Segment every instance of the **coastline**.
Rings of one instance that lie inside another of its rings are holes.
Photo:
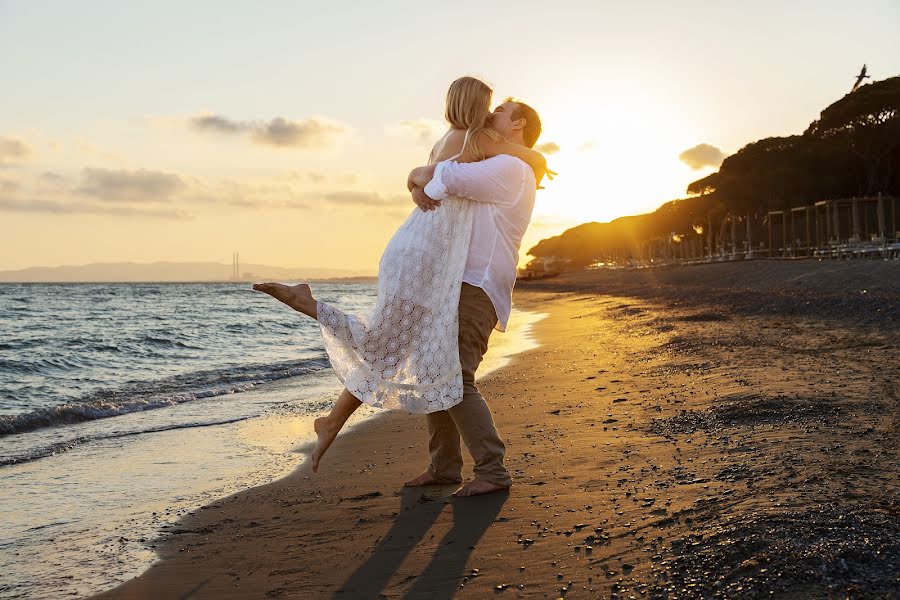
[[[329,369],[297,378],[280,379],[244,392],[223,406],[215,397],[174,407],[202,415],[229,408],[238,399],[251,406],[265,407],[260,415],[230,420],[208,429],[192,423],[187,428],[169,428],[130,438],[130,446],[94,457],[88,444],[71,449],[59,457],[68,464],[67,472],[86,473],[93,467],[103,472],[129,472],[130,486],[114,485],[94,501],[90,494],[103,491],[100,479],[78,487],[80,497],[69,496],[93,512],[102,508],[105,518],[65,513],[50,521],[66,519],[90,528],[91,534],[46,532],[29,547],[21,548],[22,561],[9,556],[15,577],[6,591],[28,597],[86,597],[140,575],[158,560],[156,550],[167,530],[179,528],[178,520],[184,515],[231,494],[285,478],[308,460],[308,446],[314,441],[313,420],[327,411],[340,389],[340,383]],[[507,333],[497,338],[482,362],[485,373],[501,368],[517,353],[535,346],[530,329],[543,315],[514,309]],[[352,416],[343,433],[348,435],[361,423],[384,416],[384,412],[364,405]],[[53,460],[14,465],[11,469],[51,470],[42,479],[61,480],[52,473]],[[121,422],[155,415],[143,411],[114,419],[98,421],[99,425],[115,426]],[[40,514],[33,514],[30,523],[36,532],[44,522]],[[28,486],[30,472],[16,474],[19,486]],[[41,556],[55,554],[55,570]],[[10,508],[17,503],[15,498],[7,498]],[[91,552],[91,558],[78,560],[86,552]],[[78,474],[66,485],[78,483]],[[128,508],[117,511],[119,504]]]
[[[280,376],[270,380],[257,378],[259,358],[245,369],[224,367],[194,377],[189,367],[183,386],[143,385],[153,395],[199,390],[194,397],[169,405],[57,426],[49,426],[6,437],[2,459],[13,458],[2,467],[7,484],[0,503],[3,580],[0,584],[0,598],[54,598],[87,597],[138,576],[157,560],[156,550],[161,532],[176,526],[183,515],[235,492],[275,481],[292,473],[309,456],[297,449],[315,439],[313,421],[329,409],[342,386],[326,363],[313,368],[319,356],[313,356],[308,368],[295,368],[294,361],[276,363],[270,371]],[[509,360],[507,356],[532,346],[530,324],[541,316],[514,310],[509,329],[488,352],[484,366],[497,368]],[[223,374],[237,381],[239,393],[205,394],[202,384],[219,385]],[[348,432],[359,422],[383,413],[365,405],[353,415],[344,430]],[[309,346],[309,336],[292,335],[293,350]],[[130,395],[122,392],[119,404],[107,403],[97,408],[104,410],[131,401]],[[277,312],[267,317],[280,323],[284,315]],[[278,358],[279,345],[269,355]],[[177,330],[168,336],[178,340]]]
[[[601,596],[757,597],[772,592],[787,597],[888,597],[900,589],[900,477],[892,466],[898,464],[898,320],[900,268],[875,264],[843,272],[811,263],[789,266],[712,265],[649,275],[583,274],[524,286],[516,291],[517,307],[549,313],[534,329],[541,344],[479,382],[507,444],[507,464],[515,482],[509,494],[449,500],[455,486],[403,489],[401,483],[427,466],[425,422],[413,415],[388,413],[361,424],[337,440],[314,477],[305,463],[286,478],[229,496],[188,515],[168,531],[158,549],[159,561],[141,576],[94,598],[243,598],[247,597],[442,598]]]

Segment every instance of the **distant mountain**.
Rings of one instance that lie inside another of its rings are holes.
[[[151,263],[93,263],[84,265],[51,267],[34,267],[17,270],[0,271],[0,282],[199,282],[214,281],[221,282],[234,281],[231,264],[208,262],[155,262]],[[322,279],[367,278],[375,276],[362,270],[315,268],[288,268],[254,264],[240,264],[240,281],[258,281],[262,279],[281,281]]]

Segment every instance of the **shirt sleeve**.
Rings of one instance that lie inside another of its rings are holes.
[[[525,180],[522,170],[526,165],[517,159],[506,155],[502,155],[482,161],[470,163],[458,163],[454,161],[444,161],[437,164],[433,178],[424,188],[425,194],[436,200],[442,200],[451,194],[480,202],[502,204],[514,204]]]

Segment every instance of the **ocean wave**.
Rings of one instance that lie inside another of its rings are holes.
[[[323,355],[310,359],[259,365],[245,365],[236,367],[194,372],[157,381],[139,382],[127,387],[118,389],[101,389],[79,400],[14,415],[0,415],[0,436],[13,435],[48,427],[60,426],[166,407],[204,398],[242,392],[269,381],[299,376],[318,371],[328,366],[327,360]]]
[[[41,374],[43,368],[41,364],[29,363],[25,363],[21,361],[8,359],[0,359],[0,373],[12,373],[22,375],[37,374]]]
[[[63,356],[55,356],[51,357],[45,357],[30,360],[0,359],[0,373],[8,373],[22,375],[39,375],[51,372],[59,372],[72,371],[83,367],[83,361]]]
[[[102,439],[112,439],[144,434],[168,431],[178,429],[203,427],[228,424],[238,422],[252,418],[252,416],[246,416],[223,420],[174,424],[122,432],[109,433],[101,435],[81,436],[55,443],[29,449],[26,453],[7,456],[0,456],[0,466],[5,466],[24,463],[63,453],[85,443]]]
[[[144,334],[141,338],[141,342],[146,342],[155,346],[192,349],[203,349],[203,348],[185,343],[181,341],[164,337],[160,337],[152,334]]]

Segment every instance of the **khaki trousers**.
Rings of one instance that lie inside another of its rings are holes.
[[[490,409],[475,385],[475,373],[487,349],[489,337],[497,321],[496,312],[490,299],[482,289],[463,282],[459,302],[459,331],[458,340],[464,392],[462,401],[449,410],[426,414],[431,461],[428,470],[440,483],[457,483],[461,481],[462,458],[460,443],[460,435],[473,458],[475,479],[503,486],[511,486],[511,478],[503,463],[505,448],[493,421]]]

